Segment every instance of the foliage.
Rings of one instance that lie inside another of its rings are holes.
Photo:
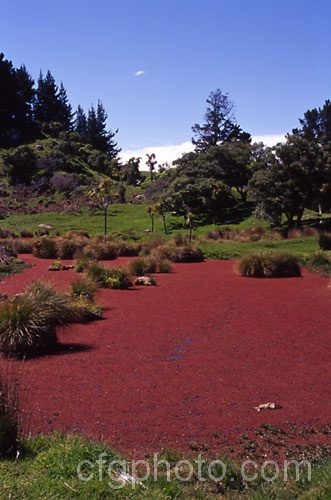
[[[0,458],[15,457],[19,443],[20,432],[19,425],[20,401],[20,391],[18,382],[8,374],[2,371],[0,374]]]
[[[30,184],[37,170],[36,159],[35,153],[31,149],[30,147],[22,145],[11,151],[7,153],[3,156],[3,162],[5,170],[7,173],[10,183],[14,185],[21,184]]]
[[[202,262],[204,259],[202,251],[198,248],[189,245],[185,246],[176,246],[172,244],[168,244],[159,247],[151,254],[156,256],[159,260],[168,260],[172,262],[179,263],[184,263]]]
[[[311,269],[319,272],[327,276],[331,276],[331,255],[328,254],[328,252],[319,251],[315,251],[310,253],[304,254],[301,259],[304,265]]]
[[[171,466],[169,482],[162,471],[158,472],[157,480],[144,481],[144,486],[126,486],[110,489],[109,464],[125,459],[117,454],[103,443],[92,442],[78,435],[61,435],[57,433],[27,439],[24,443],[26,453],[17,461],[1,460],[0,465],[1,480],[0,493],[1,498],[82,498],[101,499],[110,497],[116,500],[127,498],[134,500],[150,499],[157,500],[173,499],[212,500],[222,498],[263,499],[268,498],[273,499],[304,498],[308,499],[329,497],[331,467],[330,460],[326,459],[313,464],[311,482],[303,474],[299,481],[295,478],[295,470],[290,470],[287,481],[282,480],[282,473],[280,479],[270,482],[262,481],[260,477],[244,485],[240,473],[240,464],[221,457],[226,466],[227,473],[222,482],[217,482],[206,477],[207,481],[197,481],[198,472],[195,457],[191,458],[191,462],[195,468],[190,480],[182,481],[176,480],[175,469],[177,462],[189,458],[175,452],[159,457],[168,461]],[[102,466],[101,473],[92,474],[91,481],[81,481],[77,475],[77,463],[96,463],[101,456],[105,458],[105,462]],[[204,465],[203,474],[208,467],[215,472],[215,462],[210,466],[212,458],[220,459],[220,456],[209,458]],[[186,477],[188,471],[183,468],[179,471],[182,477]]]
[[[87,275],[98,284],[101,288],[127,289],[131,287],[131,282],[129,278],[128,273],[125,269],[117,268],[107,268],[97,263],[93,263],[89,265],[87,271]]]
[[[143,276],[151,273],[155,273],[157,269],[157,262],[154,258],[150,257],[146,257],[144,258],[136,259],[131,262],[130,262],[128,267],[130,275],[137,276]]]
[[[86,245],[81,255],[84,259],[91,259],[96,261],[105,260],[113,260],[117,258],[116,248],[113,244],[108,242],[100,243],[94,243],[96,242]]]
[[[331,250],[331,233],[322,232],[319,236],[319,245],[322,250]]]
[[[172,272],[172,267],[171,262],[165,259],[164,259],[159,262],[159,272],[163,274],[170,273]]]
[[[93,297],[97,289],[97,285],[96,282],[88,278],[80,278],[71,283],[71,296],[75,298],[83,297],[91,300]]]
[[[242,258],[238,265],[238,269],[241,275],[246,277],[267,278],[296,277],[301,275],[300,267],[297,259],[291,255],[278,252],[272,252],[257,252],[246,256]]]
[[[258,204],[263,205],[265,211],[278,225],[283,212],[286,216],[289,226],[292,226],[295,216],[300,222],[305,208],[311,207],[314,199],[318,198],[320,189],[326,177],[326,170],[322,158],[320,146],[299,136],[288,136],[286,144],[279,144],[275,149],[275,153],[270,153],[263,166],[255,172],[250,182],[250,192],[255,198]]]
[[[30,294],[21,294],[5,301],[0,304],[0,350],[5,353],[12,356],[19,357],[34,355],[40,352],[44,352],[53,347],[57,343],[57,339],[54,324],[49,321],[49,308],[44,309],[44,305],[37,300]]]
[[[50,259],[54,259],[58,257],[57,252],[58,252],[56,240],[52,238],[44,237],[40,238],[34,242],[33,251],[33,255],[39,258]]]
[[[217,89],[210,93],[206,101],[208,105],[205,116],[204,115],[205,122],[203,125],[195,124],[192,128],[192,130],[197,137],[195,140],[193,137],[192,141],[195,146],[197,151],[205,151],[209,148],[220,144],[225,141],[228,141],[234,139],[246,141],[250,141],[250,134],[243,132],[241,128],[235,122],[233,114],[233,103],[231,102],[227,93],[222,93],[221,89]]]
[[[86,323],[92,321],[97,320],[102,318],[102,307],[94,302],[92,299],[83,294],[75,298],[70,302],[70,318],[69,322],[78,323]]]

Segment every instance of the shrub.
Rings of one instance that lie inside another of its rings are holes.
[[[46,237],[42,237],[35,241],[33,248],[33,255],[39,258],[52,259],[58,258],[57,257],[57,251],[58,253],[56,241],[54,239]]]
[[[74,298],[84,297],[88,299],[92,299],[94,294],[97,289],[97,285],[96,282],[91,279],[87,278],[80,278],[76,280],[71,284],[71,296]]]
[[[114,268],[112,269],[108,269],[107,272],[106,284],[109,288],[116,289],[122,289],[122,290],[130,288],[132,284],[127,271],[125,269],[119,268]]]
[[[298,261],[294,256],[283,253],[271,252],[257,252],[244,257],[239,261],[238,270],[242,276],[250,277],[267,278],[290,277],[295,277],[301,275],[300,267]]]
[[[20,394],[19,387],[17,381],[0,373],[0,458],[15,457],[19,441],[19,416]]]
[[[157,264],[156,260],[150,257],[146,257],[148,258],[143,258],[137,259],[131,262],[130,263],[128,267],[129,271],[130,274],[134,276],[143,276],[150,273],[155,273],[157,268]]]
[[[331,233],[320,233],[319,238],[319,245],[322,250],[331,250]]]
[[[165,245],[158,248],[152,253],[155,255],[161,260],[168,260],[172,262],[180,263],[201,262],[204,260],[201,250],[192,246],[188,246],[178,247],[170,245]]]
[[[123,289],[127,289],[132,285],[126,270],[119,268],[106,268],[100,264],[92,263],[88,268],[88,275],[92,280],[96,281],[99,286],[104,288]]]
[[[166,260],[161,260],[159,263],[159,272],[164,274],[167,273],[171,273],[172,271],[172,266],[170,261]]]

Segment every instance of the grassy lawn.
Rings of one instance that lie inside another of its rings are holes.
[[[319,246],[317,237],[309,237],[305,238],[299,238],[284,240],[278,240],[274,241],[262,240],[254,242],[242,242],[231,241],[222,243],[216,242],[201,242],[199,246],[204,253],[205,257],[219,259],[227,259],[238,258],[251,252],[266,250],[277,250],[282,251],[301,257],[308,253],[310,253],[318,250]]]
[[[184,218],[179,216],[167,215],[168,234],[164,235],[163,224],[159,217],[155,216],[155,232],[150,234],[143,232],[151,227],[151,222],[144,205],[117,204],[110,207],[108,225],[110,233],[129,233],[129,239],[147,240],[157,237],[171,238],[180,233],[188,233],[187,228],[184,223]],[[0,221],[0,228],[9,229],[17,233],[24,229],[29,230],[33,233],[38,229],[38,224],[44,223],[52,225],[51,234],[64,233],[70,230],[86,230],[91,236],[103,233],[103,215],[101,211],[93,213],[84,208],[80,214],[58,213],[47,212],[29,215],[12,215]],[[202,241],[199,245],[206,257],[220,259],[237,258],[253,251],[272,249],[285,251],[298,256],[318,250],[317,237],[308,237],[286,240],[272,241],[262,240],[255,242],[247,242],[243,243],[235,241],[218,242],[214,241]],[[230,216],[224,218],[225,225],[216,227],[225,227],[229,229],[243,230],[256,226],[268,228],[267,221],[256,220],[247,213],[246,217],[239,218],[235,221],[231,220]],[[194,232],[196,238],[200,237],[210,230],[215,229],[214,225],[205,225],[201,222],[196,221]],[[304,215],[306,219],[316,218],[316,213],[309,211]]]
[[[60,232],[63,233],[69,230],[84,230],[89,232],[91,236],[103,233],[103,215],[101,211],[93,213],[83,209],[80,214],[59,213],[47,212],[34,214],[12,215],[4,219],[0,223],[0,228],[4,228],[9,229],[17,233],[24,229],[34,232],[38,229],[38,224],[44,223],[52,225],[52,233]],[[109,232],[135,232],[139,238],[147,238],[143,230],[150,229],[151,225],[150,218],[146,212],[145,205],[116,204],[109,207],[109,221],[108,219]],[[185,226],[183,217],[167,215],[168,237],[187,231]],[[228,228],[245,229],[254,225],[258,225],[264,227],[268,226],[265,221],[258,221],[251,217],[248,217],[235,224],[227,224]],[[155,231],[154,236],[164,236],[163,224],[159,217],[155,216]],[[197,224],[194,233],[197,237],[216,226],[211,225]]]
[[[26,441],[23,456],[17,460],[0,460],[0,498],[20,499],[103,499],[107,498],[136,500],[141,499],[161,500],[178,499],[214,499],[221,498],[266,499],[286,499],[303,498],[307,499],[330,498],[331,492],[331,465],[329,461],[312,466],[311,482],[307,478],[306,468],[303,470],[299,480],[295,480],[293,472],[289,474],[289,478],[285,483],[283,477],[273,482],[265,481],[259,473],[256,479],[250,482],[243,482],[239,464],[222,459],[226,466],[226,474],[221,483],[214,481],[206,474],[207,464],[201,469],[203,477],[208,477],[205,482],[199,481],[193,477],[186,483],[175,478],[175,464],[182,458],[175,452],[159,456],[158,460],[164,458],[172,464],[169,482],[162,467],[158,467],[158,476],[156,481],[151,478],[140,485],[122,487],[118,489],[111,488],[109,484],[120,485],[108,475],[108,468],[112,461],[118,458],[113,451],[102,444],[93,444],[79,437],[71,437],[54,434],[47,437],[39,437]],[[77,475],[77,465],[85,460],[90,462],[81,469],[85,476],[92,474],[89,481],[81,481]],[[105,463],[101,468],[101,476],[98,461],[103,452]],[[213,469],[214,475],[220,475],[223,469]],[[180,469],[181,475],[186,477],[185,467]],[[195,462],[191,460],[192,465],[197,469]],[[144,467],[139,474],[145,474]],[[274,474],[274,469],[269,473]]]

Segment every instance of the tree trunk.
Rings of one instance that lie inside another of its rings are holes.
[[[108,224],[108,207],[109,206],[105,207],[104,212],[104,236],[105,238],[107,234]]]
[[[166,221],[166,217],[163,215],[162,217],[164,229],[165,234],[167,234],[167,228]]]
[[[189,240],[191,243],[192,239],[192,233],[193,227],[191,223],[190,222],[189,229]]]
[[[297,225],[300,226],[302,225],[302,218],[304,211],[304,207],[302,210],[301,208],[299,212],[298,210],[297,217]]]
[[[154,215],[151,215],[151,224],[152,232],[154,232]]]

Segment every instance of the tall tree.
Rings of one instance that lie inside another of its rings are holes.
[[[116,160],[121,149],[117,145],[114,138],[118,131],[113,132],[107,129],[106,123],[107,119],[107,114],[101,101],[99,99],[96,111],[93,105],[91,107],[88,113],[87,126],[87,140],[93,147],[107,154],[111,160]]]
[[[196,124],[191,128],[196,137],[191,139],[197,151],[205,151],[209,148],[223,143],[224,141],[235,140],[240,140],[249,142],[251,138],[250,134],[243,132],[241,128],[235,121],[233,110],[234,107],[229,98],[228,93],[223,93],[219,88],[215,91],[210,93],[206,101],[208,106],[204,118],[205,122],[202,125]]]
[[[78,105],[76,113],[74,128],[75,131],[80,135],[83,140],[85,140],[87,136],[87,119],[85,113],[83,109],[80,105]]]
[[[63,84],[63,82],[61,82],[58,93],[59,111],[59,119],[58,121],[63,124],[66,130],[70,130],[72,127],[72,121],[73,117],[72,108],[68,100],[67,93],[65,88]]]
[[[315,108],[306,111],[303,118],[299,120],[301,128],[297,128],[293,130],[293,133],[304,137],[308,140],[313,140],[323,145],[330,144],[331,140],[331,100],[326,100],[323,107]]]
[[[0,53],[0,147],[4,147],[13,146],[21,142],[29,124],[29,110],[21,89],[19,80],[11,61],[5,59],[3,53]]]
[[[35,83],[32,77],[26,69],[25,65],[21,65],[16,71],[16,77],[19,87],[19,91],[22,98],[25,103],[26,107],[26,114],[27,118],[30,123],[33,121],[33,107],[34,105],[36,92],[34,86]]]
[[[265,165],[255,172],[250,182],[250,189],[258,204],[274,221],[280,221],[282,212],[285,214],[289,227],[293,225],[295,216],[299,225],[305,208],[311,208],[313,202],[318,198],[326,177],[326,170],[321,154],[321,147],[317,144],[302,137],[292,135],[287,137],[286,143],[278,145],[273,153],[267,152]]]
[[[153,176],[156,164],[157,164],[157,162],[155,154],[153,153],[150,154],[146,153],[146,157],[147,157],[146,163],[148,167],[150,174],[150,181],[153,182]]]
[[[38,79],[38,85],[36,93],[36,99],[34,107],[34,115],[36,120],[41,123],[50,123],[54,122],[62,124],[64,130],[69,130],[71,126],[72,114],[71,106],[68,102],[67,94],[62,82],[60,85],[60,89],[57,85],[53,76],[48,69],[45,78],[41,72]]]

